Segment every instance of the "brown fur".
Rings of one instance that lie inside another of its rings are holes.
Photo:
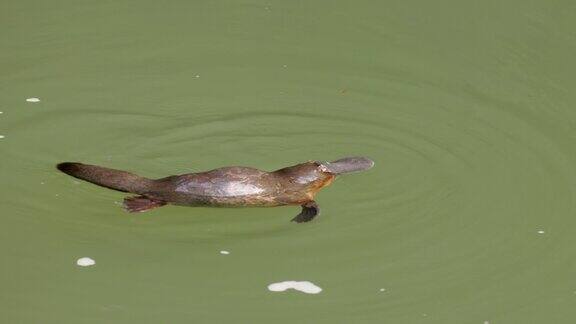
[[[313,200],[320,189],[331,184],[336,175],[322,171],[318,162],[308,162],[285,168],[272,172],[268,172],[246,167],[226,167],[204,172],[179,175],[154,180],[146,178],[127,172],[86,164],[66,162],[57,165],[59,170],[77,178],[111,189],[138,194],[138,199],[129,200],[127,204],[127,210],[141,211],[160,206],[167,203],[190,206],[213,206],[222,207],[302,205]],[[145,208],[148,204],[151,208]]]

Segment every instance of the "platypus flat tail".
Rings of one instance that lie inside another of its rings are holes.
[[[100,186],[119,191],[141,194],[149,190],[154,181],[128,172],[91,165],[74,162],[64,162],[57,165],[57,169],[69,175],[82,180],[87,181]]]

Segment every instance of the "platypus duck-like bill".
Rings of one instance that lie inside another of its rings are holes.
[[[311,161],[269,172],[247,167],[225,167],[203,172],[178,175],[157,179],[145,178],[129,172],[74,162],[58,163],[57,168],[68,175],[114,190],[136,194],[136,196],[124,198],[124,208],[130,212],[142,212],[169,204],[188,206],[241,207],[268,207],[288,205],[300,205],[303,211],[292,220],[299,223],[308,222],[318,215],[320,210],[314,198],[319,190],[331,184],[337,175],[370,169],[375,163],[366,157],[349,157],[330,162]]]

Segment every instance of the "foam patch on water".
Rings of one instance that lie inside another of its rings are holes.
[[[219,254],[227,255],[231,253],[228,251],[223,250],[219,252],[221,253]]]
[[[2,139],[6,137],[4,135],[0,135],[0,139]]]
[[[95,264],[95,260],[92,259],[88,257],[83,257],[79,259],[78,258],[77,262],[76,262],[78,266],[87,267],[87,266],[91,266]]]
[[[40,99],[38,98],[33,97],[31,98],[27,98],[26,101],[29,102],[34,102],[32,103],[40,102]]]
[[[320,293],[323,289],[308,281],[282,281],[284,282],[273,283],[268,286],[268,290],[276,292],[282,292],[287,290],[292,289],[309,294],[316,294]]]

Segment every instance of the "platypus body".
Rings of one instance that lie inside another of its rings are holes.
[[[108,188],[138,195],[124,199],[124,208],[130,212],[141,212],[169,204],[188,206],[241,207],[267,207],[289,205],[301,205],[303,211],[292,220],[299,223],[312,220],[319,212],[319,208],[314,199],[317,192],[322,188],[331,184],[337,175],[371,168],[374,163],[369,159],[362,157],[350,157],[331,162],[311,161],[269,172],[247,167],[224,167],[205,172],[184,174],[157,179],[149,179],[128,172],[74,162],[66,162],[56,165],[59,170],[74,177]]]

